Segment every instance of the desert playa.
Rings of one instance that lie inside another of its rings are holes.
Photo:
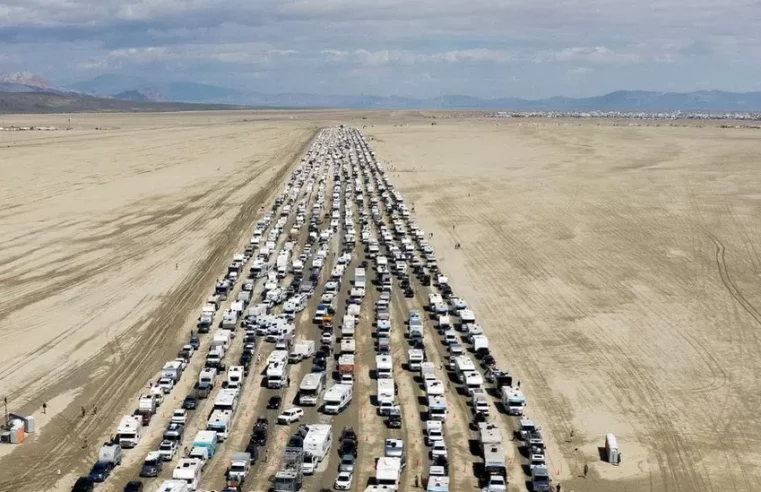
[[[360,128],[434,246],[440,268],[477,314],[499,367],[509,368],[530,401],[525,413],[543,427],[550,473],[567,491],[761,491],[761,420],[755,416],[761,401],[761,256],[761,142],[759,130],[592,121],[535,119],[508,121],[455,113],[262,111],[155,114],[10,115],[0,118],[0,125],[34,125],[73,129],[44,132],[0,132],[0,396],[7,395],[10,410],[37,417],[38,431],[20,446],[0,445],[0,490],[65,490],[93,463],[95,444],[108,439],[121,415],[130,412],[145,385],[182,346],[204,300],[233,255],[247,243],[252,227],[273,201],[321,128],[339,124]],[[618,467],[600,459],[606,433],[616,434],[624,458]],[[511,461],[511,490],[527,490],[517,457]],[[466,468],[479,458],[450,447],[450,460]],[[359,426],[365,403],[356,403],[345,424]],[[258,391],[252,394],[251,420],[266,401]],[[507,437],[516,421],[495,414]],[[456,483],[463,491],[477,488],[469,474]],[[418,396],[405,388],[400,393],[403,408]],[[219,487],[224,466],[218,465],[212,486]],[[422,308],[418,298],[404,302],[407,310]],[[360,465],[373,467],[369,458],[360,456]],[[463,423],[460,436],[464,442],[469,431]],[[118,490],[111,483],[99,490]]]

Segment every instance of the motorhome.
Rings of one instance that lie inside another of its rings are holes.
[[[329,388],[326,392],[323,398],[324,404],[324,412],[327,414],[338,414],[351,403],[353,392],[353,385],[336,384]]]
[[[509,415],[514,415],[519,416],[523,415],[526,404],[526,398],[520,389],[507,386],[502,386],[501,391],[501,397],[503,406]]]
[[[506,455],[502,444],[490,444],[492,445],[485,446],[483,451],[484,457],[484,472],[486,476],[497,475],[503,477],[507,477],[506,460]]]
[[[135,415],[124,415],[120,421],[115,439],[123,449],[134,448],[139,442],[141,435],[140,431],[141,427],[141,420],[139,416]]]
[[[339,374],[353,374],[355,367],[355,354],[340,354],[338,362],[338,368]]]
[[[217,445],[219,441],[217,433],[214,431],[208,430],[198,431],[193,441],[192,446],[194,448],[202,448],[207,450],[209,457],[213,456],[216,451]]]
[[[327,379],[327,375],[326,372],[313,372],[305,375],[300,383],[298,400],[300,405],[317,405],[319,398],[325,387]]]
[[[242,366],[231,366],[227,373],[227,388],[234,389],[238,389],[242,387],[244,381],[245,375],[245,368]]]
[[[213,323],[214,318],[216,311],[215,305],[208,304],[203,307],[200,315],[198,319],[198,325],[199,331],[203,332],[207,332]]]
[[[200,373],[198,383],[202,385],[207,384],[212,386],[216,383],[217,373],[217,368],[203,368]]]
[[[308,299],[306,295],[300,294],[287,300],[283,305],[283,312],[288,313],[292,313],[294,314],[302,311],[306,308],[308,303]]]
[[[393,374],[393,365],[392,358],[390,354],[384,355],[376,355],[376,378],[381,379],[392,378]]]
[[[354,338],[356,331],[357,318],[353,315],[347,315],[344,315],[342,324],[341,329],[341,338]]]
[[[443,421],[446,420],[448,414],[446,397],[443,395],[430,395],[427,397],[428,411],[428,420],[439,420]]]
[[[445,394],[445,387],[444,383],[440,380],[436,378],[429,378],[424,380],[425,388],[427,396],[437,396]]]
[[[266,384],[268,389],[279,389],[286,386],[288,375],[288,361],[287,358],[284,360],[270,363],[267,367],[266,372]],[[281,351],[284,352],[287,354],[287,351]]]
[[[227,409],[229,410],[213,410],[207,423],[207,430],[213,431],[217,433],[218,441],[223,441],[228,438],[233,412],[234,411]]]
[[[305,474],[311,474],[315,472],[318,465],[328,456],[332,446],[332,426],[329,424],[313,424],[308,426],[308,431],[303,441],[304,457],[304,466],[303,470]]]

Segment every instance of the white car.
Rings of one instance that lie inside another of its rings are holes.
[[[161,456],[164,461],[171,461],[174,457],[177,451],[177,446],[175,441],[169,440],[164,440],[159,444],[158,452]]]
[[[351,385],[353,385],[354,381],[354,379],[353,374],[349,373],[345,374],[341,374],[340,380],[340,384]]]
[[[171,423],[185,424],[187,419],[187,411],[184,409],[177,409],[179,410],[175,410],[171,418]]]
[[[327,292],[322,295],[320,303],[325,304],[330,304],[333,300],[335,297],[335,293],[333,292]]]
[[[164,394],[166,394],[170,393],[174,386],[174,380],[170,378],[161,378],[158,382],[158,387],[162,390]]]
[[[434,441],[431,450],[431,458],[433,459],[438,457],[442,457],[447,458],[448,456],[447,447],[445,441]]]
[[[334,490],[350,490],[352,486],[353,480],[353,473],[344,471],[339,473],[334,484]]]
[[[304,410],[300,408],[292,408],[286,410],[276,418],[279,424],[290,424],[299,421],[304,415]]]

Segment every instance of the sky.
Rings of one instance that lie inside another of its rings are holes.
[[[541,98],[558,95],[582,97],[623,89],[681,91],[716,89],[732,91],[761,90],[761,2],[755,0],[51,0],[0,0],[0,72],[35,72],[62,86],[104,74],[127,74],[159,81],[193,81],[268,93],[305,92],[324,94],[365,94],[433,97],[445,94],[462,94],[488,98],[505,97]]]

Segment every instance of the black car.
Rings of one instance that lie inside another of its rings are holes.
[[[408,288],[404,290],[404,297],[408,298],[412,298],[414,297],[414,293],[413,289],[409,288]]]
[[[490,354],[485,354],[482,359],[482,363],[484,367],[490,367],[496,364],[495,358]]]
[[[83,476],[78,478],[73,487],[71,492],[93,492],[94,488],[94,480],[89,476]]]
[[[140,481],[135,480],[137,481],[131,481],[126,484],[123,490],[125,492],[143,492],[143,483]]]
[[[282,397],[278,396],[274,396],[269,399],[267,406],[267,409],[279,409],[281,405],[282,401]]]
[[[89,476],[93,481],[98,482],[104,482],[109,476],[112,470],[112,466],[110,463],[98,461],[93,466],[89,474]]]
[[[319,360],[315,360],[312,365],[311,370],[312,373],[321,372],[325,372],[327,369],[327,360],[325,359],[321,359]]]
[[[183,409],[190,410],[194,410],[196,409],[198,404],[198,400],[195,396],[189,395],[184,400],[182,406]]]
[[[426,275],[423,275],[421,279],[421,282],[423,286],[430,286],[431,284],[431,279],[430,275]]]
[[[195,349],[193,350],[198,350],[200,346],[200,340],[197,335],[192,335],[190,338],[188,343]]]
[[[398,429],[402,427],[402,420],[401,415],[397,414],[393,414],[388,417],[388,418],[386,422],[388,427],[391,428]]]
[[[251,440],[257,443],[258,445],[265,446],[267,442],[269,425],[268,420],[264,417],[259,417],[253,429],[252,434]]]

